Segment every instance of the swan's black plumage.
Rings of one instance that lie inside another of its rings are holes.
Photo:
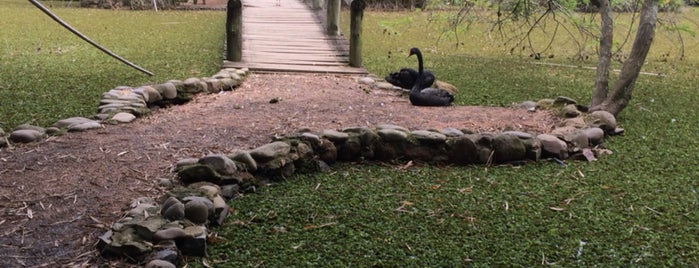
[[[417,55],[418,61],[418,73],[417,80],[411,89],[409,98],[411,103],[416,106],[450,106],[454,99],[452,94],[447,91],[435,88],[427,87],[429,88],[420,88],[423,81],[423,75],[424,71],[423,66],[423,59],[421,51],[417,48],[411,48],[409,56]]]
[[[410,89],[414,86],[415,82],[418,78],[418,71],[410,68],[401,68],[398,72],[394,72],[385,77],[385,80],[395,86],[400,87],[406,89]],[[421,88],[427,88],[433,85],[435,81],[435,77],[433,73],[429,71],[425,70],[423,74],[423,81],[421,84]]]

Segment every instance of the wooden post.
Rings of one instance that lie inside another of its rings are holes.
[[[242,0],[228,0],[227,7],[226,30],[226,60],[238,62],[242,60]]]
[[[362,44],[361,39],[362,29],[362,25],[364,10],[366,5],[364,0],[353,0],[350,7],[351,9],[350,42],[350,46],[349,65],[353,67],[362,67]]]
[[[339,36],[340,13],[341,4],[340,6],[340,0],[328,0],[327,5],[327,34],[330,36]]]
[[[322,7],[323,1],[321,0],[311,0],[312,2],[312,9],[314,10],[318,10],[322,9]]]

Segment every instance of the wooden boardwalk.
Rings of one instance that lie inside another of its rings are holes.
[[[242,54],[242,62],[224,61],[224,67],[246,67],[255,72],[289,72],[322,73],[357,74],[367,74],[366,69],[349,67],[349,42],[341,36],[327,36],[323,25],[314,12],[300,0],[244,0],[242,12],[243,29]]]

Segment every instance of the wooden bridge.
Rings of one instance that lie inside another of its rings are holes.
[[[229,0],[227,10],[227,51],[223,67],[246,67],[255,72],[290,72],[356,74],[366,74],[367,70],[361,67],[360,35],[364,4],[363,0],[355,0],[361,3],[358,19],[353,4],[352,17],[352,29],[358,33],[352,32],[353,41],[348,40],[339,34],[339,0],[328,0],[328,6],[337,13],[327,12],[329,19],[325,28],[322,21],[323,13],[298,0]]]

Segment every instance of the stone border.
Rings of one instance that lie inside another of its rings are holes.
[[[479,133],[451,128],[440,130],[409,130],[403,127],[389,124],[378,125],[374,128],[362,127],[323,130],[318,132],[304,128],[284,136],[276,136],[272,142],[250,150],[237,150],[229,155],[213,154],[198,158],[181,159],[175,165],[173,171],[184,186],[177,186],[158,200],[134,201],[129,216],[116,223],[99,239],[98,248],[103,255],[126,256],[130,259],[147,263],[146,267],[176,267],[180,258],[179,254],[195,256],[206,256],[207,227],[224,225],[229,209],[227,203],[243,193],[253,193],[266,182],[290,177],[297,173],[307,173],[327,170],[334,162],[375,161],[389,162],[402,161],[418,161],[439,165],[508,164],[519,165],[531,161],[551,159],[561,164],[567,159],[576,159],[592,161],[598,156],[611,153],[602,146],[606,135],[622,134],[623,129],[617,128],[615,118],[606,112],[585,113],[571,98],[559,98],[522,102],[518,107],[532,111],[539,109],[553,109],[566,118],[548,134],[535,135],[517,131],[506,131],[499,133]]]
[[[26,124],[16,126],[8,136],[0,127],[0,147],[11,146],[12,143],[27,143],[40,141],[49,136],[61,135],[67,132],[82,131],[103,127],[103,124],[112,124],[129,123],[138,117],[150,114],[152,108],[185,103],[192,99],[194,95],[202,93],[207,94],[233,90],[242,83],[249,72],[247,68],[240,69],[226,68],[210,77],[198,78],[190,78],[183,80],[171,80],[161,84],[147,85],[137,87],[119,86],[102,94],[97,114],[93,115],[92,119],[81,117],[73,117],[60,120],[47,128]]]

